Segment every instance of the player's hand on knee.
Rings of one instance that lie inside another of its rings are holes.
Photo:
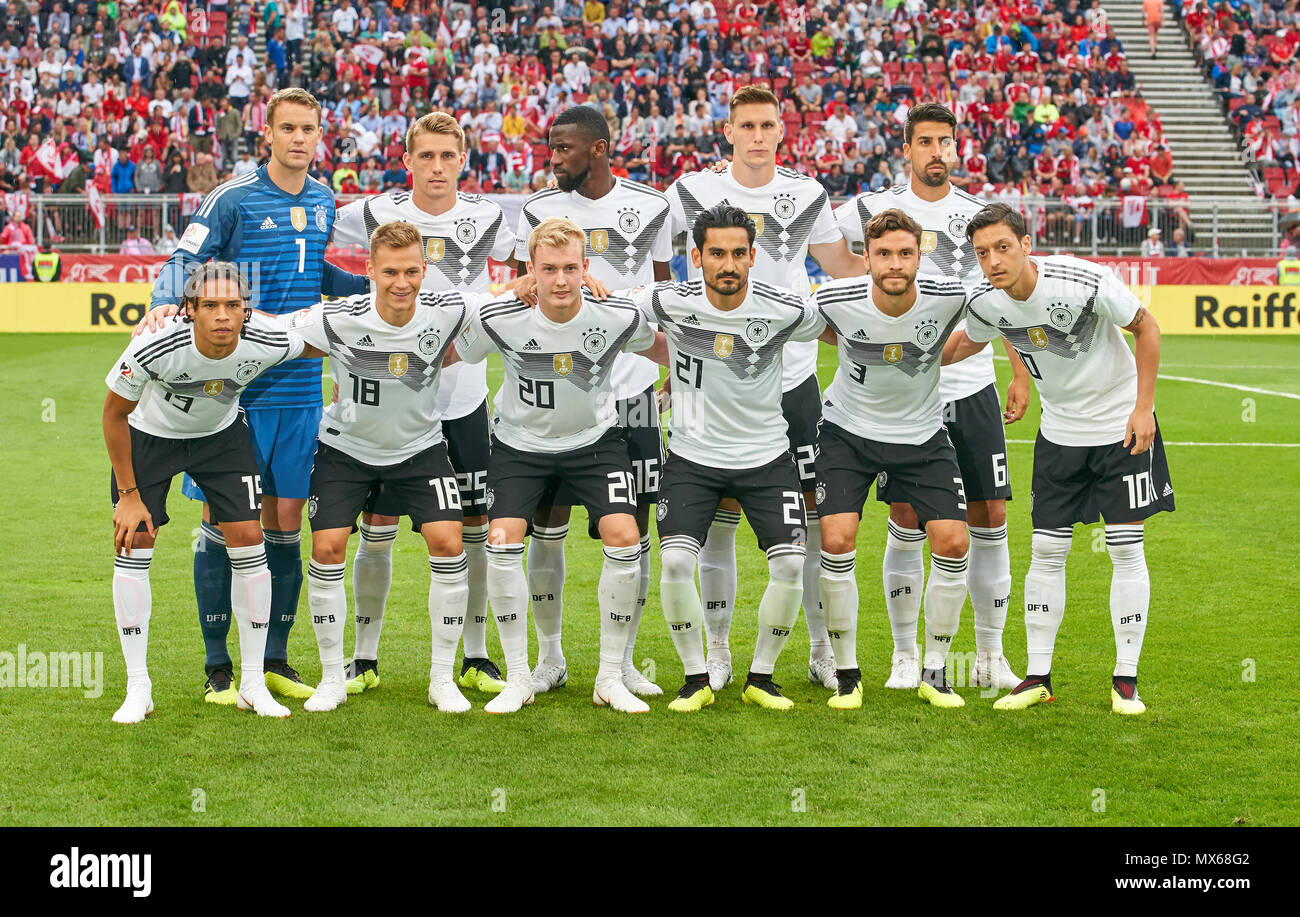
[[[334,383],[332,387],[331,404],[338,402],[339,389],[337,383]]]
[[[115,533],[114,540],[115,554],[121,553],[128,556],[133,545],[140,523],[144,522],[148,533],[151,538],[157,534],[151,516],[136,492],[121,497],[114,511],[113,521]]]
[[[1128,447],[1131,437],[1133,441],[1131,455],[1141,455],[1150,449],[1153,443],[1156,431],[1156,424],[1153,411],[1143,408],[1135,408],[1126,425],[1126,431],[1123,445]]]
[[[132,338],[136,337],[145,330],[154,331],[159,330],[174,316],[179,312],[179,306],[172,304],[160,306],[150,310],[132,330]]]

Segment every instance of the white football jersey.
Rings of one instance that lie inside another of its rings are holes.
[[[945,197],[933,203],[916,196],[909,183],[874,192],[861,193],[835,210],[836,219],[846,238],[853,242],[862,243],[864,239],[863,225],[873,216],[887,209],[900,209],[922,226],[922,274],[934,274],[961,281],[970,288],[984,280],[973,247],[965,237],[966,225],[987,203],[953,186]],[[944,402],[956,401],[970,396],[996,382],[992,351],[991,346],[966,360],[941,368],[939,394]]]
[[[841,238],[825,189],[813,178],[778,166],[773,180],[760,188],[747,188],[735,180],[729,168],[722,172],[702,171],[683,174],[667,190],[673,221],[672,234],[687,233],[687,249],[692,248],[691,229],[699,213],[724,201],[745,210],[756,223],[755,262],[749,278],[789,290],[804,299],[812,292],[806,266],[809,245],[835,242]],[[790,391],[816,372],[818,347],[816,341],[792,343],[784,359],[783,391]],[[688,256],[688,275],[692,280],[702,276]]]
[[[401,190],[367,197],[344,206],[335,215],[333,244],[369,246],[370,235],[379,226],[394,219],[413,223],[423,235],[427,270],[421,289],[484,293],[490,290],[489,258],[504,262],[515,253],[515,238],[499,205],[481,196],[458,192],[455,205],[445,213],[433,215],[417,207],[409,191]],[[486,363],[456,364],[443,370],[439,384],[437,409],[444,420],[456,419],[472,413],[487,398]]]
[[[254,312],[246,323],[237,346],[230,356],[216,360],[202,356],[194,342],[193,324],[175,316],[157,331],[144,331],[131,342],[105,380],[110,390],[138,404],[128,417],[129,425],[154,436],[173,439],[187,439],[211,435],[227,428],[238,417],[240,392],[263,371],[302,354],[303,342],[288,334],[270,317]]]
[[[1136,360],[1120,329],[1131,324],[1141,306],[1136,296],[1108,269],[1071,256],[1032,257],[1039,273],[1035,288],[1027,301],[1019,302],[986,282],[971,292],[968,307],[967,335],[974,341],[990,341],[1002,335],[1019,351],[1040,393],[1042,405],[1041,431],[1048,440],[1062,446],[1097,446],[1121,442],[1137,396]]]
[[[319,440],[370,466],[386,466],[399,463],[443,441],[437,397],[443,358],[452,340],[463,330],[471,310],[467,298],[476,294],[419,292],[412,319],[399,328],[379,317],[372,292],[323,303],[285,317],[287,327],[311,346],[329,355],[331,376],[338,389],[338,400],[326,407],[319,427]]]
[[[500,351],[505,369],[505,379],[494,400],[493,432],[505,445],[537,454],[566,452],[594,443],[616,423],[618,394],[613,390],[612,377],[618,354],[648,350],[655,342],[655,333],[628,299],[612,296],[601,302],[584,289],[582,305],[574,317],[561,324],[547,318],[539,307],[533,308],[510,296],[482,306],[455,342],[462,360],[481,361],[492,351]]]
[[[668,201],[663,193],[638,182],[618,177],[612,191],[594,201],[578,193],[549,189],[533,194],[524,202],[518,223],[516,257],[522,265],[528,260],[528,237],[532,230],[546,218],[567,217],[575,221],[587,234],[587,255],[590,273],[613,291],[654,283],[654,262],[670,262],[672,255],[672,236],[669,229]],[[617,358],[614,365],[613,390],[617,399],[633,398],[659,381],[659,367],[645,358],[629,353]]]
[[[870,276],[834,280],[819,287],[812,302],[838,338],[839,367],[825,394],[822,411],[825,419],[862,438],[882,442],[922,445],[942,427],[942,407],[939,391],[939,372],[944,344],[965,313],[965,292],[961,282],[934,275],[916,276],[917,297],[910,310],[894,318],[881,311],[873,300],[873,282]]]
[[[789,289],[751,280],[745,301],[733,311],[718,310],[708,299],[701,279],[680,283],[667,281],[632,292],[632,299],[649,320],[656,322],[667,338],[671,357],[672,411],[667,443],[672,452],[695,463],[718,468],[761,467],[788,451],[787,424],[782,411],[782,364],[790,342],[815,341],[826,326],[813,306]]]

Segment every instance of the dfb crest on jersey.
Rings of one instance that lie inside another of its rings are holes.
[[[583,344],[583,349],[589,354],[595,355],[601,353],[605,349],[606,343],[606,338],[600,329],[589,329],[584,333]]]
[[[716,356],[721,359],[725,359],[733,352],[734,346],[734,339],[732,335],[719,333],[715,336],[714,351]]]
[[[776,216],[783,220],[789,220],[794,217],[796,210],[796,206],[792,197],[788,195],[777,195],[774,200],[774,212]]]
[[[205,394],[212,397],[219,395],[223,391],[224,385],[223,380],[212,380],[205,383],[203,389]]]
[[[300,232],[304,231],[307,225],[307,221],[305,208],[296,206],[291,208],[290,213],[290,220],[295,230]]]
[[[745,334],[746,340],[753,344],[761,344],[769,335],[770,331],[767,321],[755,319],[749,322],[746,327]]]
[[[764,227],[764,214],[749,213],[748,215],[755,225],[756,237],[762,235]]]
[[[658,504],[656,513],[657,521],[662,522],[668,514],[668,504],[666,499],[658,501]]]
[[[324,208],[319,205],[315,209],[315,223],[318,231],[323,233],[327,231],[328,227],[327,222],[327,217]]]
[[[553,365],[555,372],[561,376],[566,376],[571,373],[573,368],[572,359],[572,354],[567,352],[554,354],[553,359]]]
[[[1059,328],[1064,329],[1068,328],[1073,322],[1073,317],[1070,311],[1066,308],[1059,306],[1054,306],[1049,313],[1050,320],[1052,324]]]
[[[964,239],[968,223],[967,219],[959,215],[955,215],[950,218],[948,226],[948,235],[954,239]]]
[[[319,505],[318,498],[315,496],[311,496],[308,502],[308,513],[309,519],[314,518],[317,513]]]
[[[1028,329],[1028,336],[1031,342],[1040,349],[1048,347],[1048,337],[1046,332],[1041,326]]]
[[[598,254],[602,254],[609,249],[609,242],[608,231],[603,229],[599,229],[590,231],[590,244],[592,251]]]
[[[933,231],[923,230],[921,237],[921,253],[928,255],[935,251],[937,247],[937,233]]]
[[[493,506],[495,501],[495,496],[493,488],[486,488],[485,501],[486,508],[490,510]]]
[[[631,208],[627,208],[619,211],[618,218],[618,226],[621,232],[627,235],[632,235],[638,232],[641,226],[639,216],[635,210]]]
[[[876,483],[878,493],[880,489],[886,487],[888,482],[888,474],[884,471],[878,472]]]
[[[247,383],[258,374],[260,366],[256,361],[248,361],[240,364],[235,372],[235,376],[238,381],[242,383]]]
[[[436,353],[440,345],[440,338],[437,333],[430,331],[421,335],[418,342],[418,348],[423,355],[430,355]]]
[[[919,345],[923,347],[928,347],[934,343],[938,336],[938,330],[934,321],[926,321],[916,325],[915,337]]]
[[[457,239],[464,245],[468,245],[474,242],[477,236],[477,231],[472,221],[466,220],[458,223],[455,230]]]
[[[825,500],[827,492],[824,484],[818,483],[815,489],[815,496],[816,504],[820,506]]]
[[[901,361],[903,354],[903,348],[901,344],[888,344],[884,346],[882,354],[883,358],[886,363],[895,364]]]
[[[390,373],[394,376],[399,377],[405,374],[409,367],[409,359],[407,354],[401,353],[390,354],[388,364]]]
[[[442,260],[445,254],[445,239],[438,237],[430,237],[426,239],[425,248],[426,260],[431,263],[436,263]]]

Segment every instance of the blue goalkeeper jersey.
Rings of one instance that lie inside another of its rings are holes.
[[[273,314],[287,314],[317,304],[324,295],[343,296],[369,292],[368,279],[342,271],[324,260],[335,217],[335,199],[329,187],[308,176],[301,193],[291,194],[272,183],[264,164],[255,171],[221,184],[205,197],[153,287],[153,306],[180,303],[187,266],[217,260],[239,263],[250,283],[253,308]],[[242,392],[241,404],[249,410],[321,406],[321,359],[289,361],[262,374]]]

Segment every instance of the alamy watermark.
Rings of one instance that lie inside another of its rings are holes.
[[[0,688],[82,688],[85,697],[93,699],[102,697],[104,684],[103,672],[104,660],[102,652],[45,652],[28,649],[25,644],[19,644],[16,652],[0,651]]]

